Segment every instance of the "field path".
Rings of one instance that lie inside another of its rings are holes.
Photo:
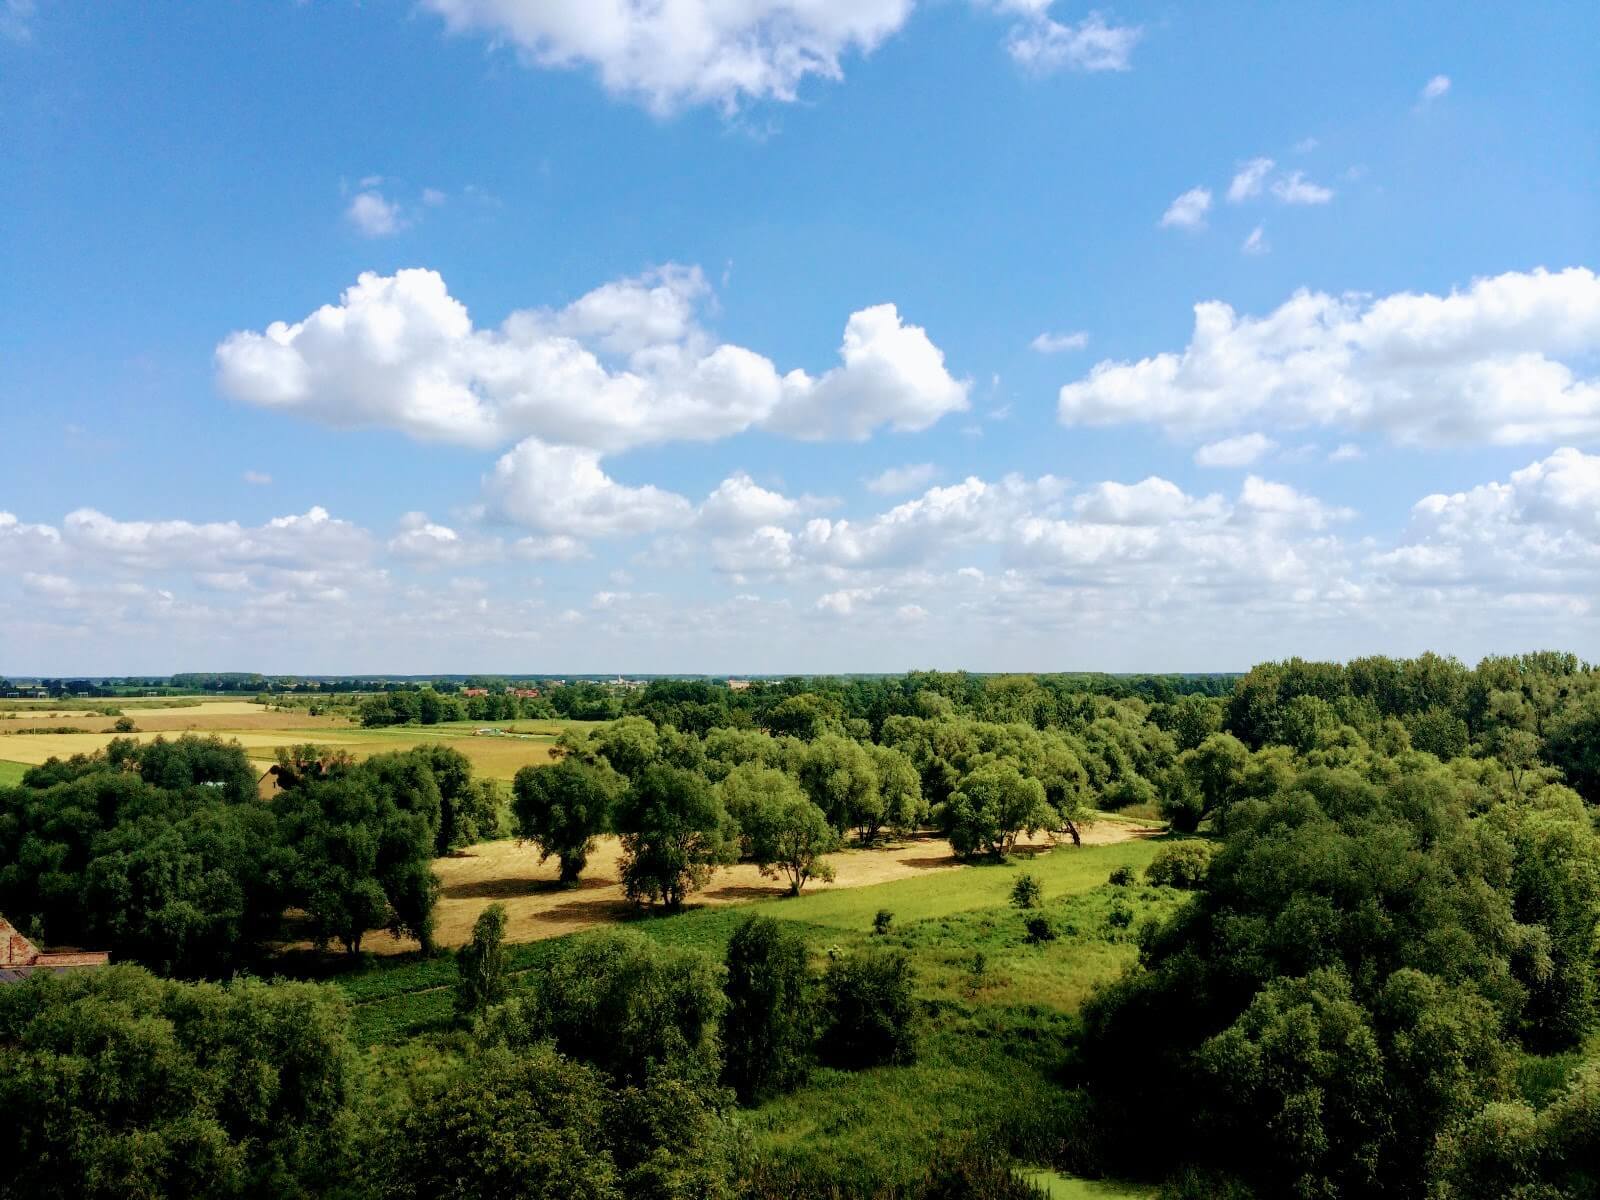
[[[559,886],[555,859],[542,864],[534,847],[510,839],[479,844],[434,862],[442,887],[436,910],[436,939],[441,946],[458,946],[468,941],[477,916],[488,904],[499,901],[508,909],[507,942],[531,942],[618,921],[637,911],[626,898],[620,879],[620,846],[616,837],[603,837],[578,885],[570,889]],[[806,894],[866,886],[964,867],[946,840],[926,834],[883,849],[845,851],[828,857],[838,876],[832,884],[812,882]],[[695,904],[722,905],[783,896],[787,887],[763,876],[753,864],[742,864],[718,870],[704,890],[694,895]],[[1106,845],[1155,835],[1157,829],[1108,818],[1083,830],[1084,845]],[[362,947],[378,955],[415,951],[416,942],[373,930]],[[1044,848],[1060,842],[1045,836],[1018,844],[1020,848]]]

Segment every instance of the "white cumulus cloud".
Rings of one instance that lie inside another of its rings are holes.
[[[715,440],[761,425],[802,438],[865,438],[878,426],[914,432],[967,407],[968,384],[949,375],[940,352],[921,327],[905,324],[892,304],[865,309],[848,318],[839,365],[816,378],[797,368],[781,376],[771,360],[742,347],[718,342],[698,324],[697,311],[709,290],[699,269],[670,266],[599,287],[560,310],[519,310],[496,329],[478,328],[435,271],[408,268],[389,277],[367,272],[334,303],[299,321],[231,334],[216,349],[219,387],[240,401],[304,415],[338,428],[392,427],[419,439],[487,448],[526,438],[609,451],[676,440]]]
[[[1194,460],[1197,465],[1204,467],[1237,468],[1251,465],[1275,448],[1277,443],[1265,435],[1257,432],[1227,438],[1205,444],[1195,451]]]
[[[691,504],[681,496],[649,485],[635,487],[618,483],[602,470],[597,452],[580,448],[549,445],[529,437],[499,459],[485,482],[485,495],[490,513],[528,528],[579,539],[643,533],[687,524],[692,515]]]
[[[533,65],[555,68],[587,67],[595,70],[607,91],[639,100],[661,114],[698,102],[732,108],[752,100],[793,100],[806,77],[841,78],[843,58],[850,53],[866,54],[901,27],[912,12],[913,0],[641,0],[424,0],[424,6],[442,16],[451,31],[485,33],[516,48]]]
[[[1104,361],[1059,392],[1059,417],[1067,425],[1153,424],[1178,434],[1272,421],[1284,427],[1322,427],[1377,431],[1397,442],[1420,445],[1507,444],[1600,437],[1600,380],[1577,373],[1600,343],[1600,280],[1587,268],[1510,273],[1474,281],[1467,289],[1444,295],[1400,293],[1380,298],[1301,291],[1264,317],[1241,316],[1225,302],[1197,304],[1194,334],[1186,348],[1133,362]]]

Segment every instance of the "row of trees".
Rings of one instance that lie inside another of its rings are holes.
[[[171,741],[115,739],[99,754],[52,761],[27,772],[20,787],[0,790],[0,909],[46,942],[94,946],[173,975],[220,977],[261,960],[269,943],[295,933],[356,952],[368,930],[384,927],[430,946],[437,886],[431,867],[434,856],[497,831],[501,801],[494,786],[474,779],[468,759],[445,745],[375,756],[359,764],[316,745],[285,749],[273,769],[279,788],[270,800],[259,799],[257,775],[239,745],[186,735]],[[290,909],[301,923],[285,923]]]
[[[623,880],[631,898],[676,909],[718,866],[743,858],[799,893],[810,880],[833,877],[826,857],[852,835],[859,845],[872,845],[887,834],[904,835],[935,821],[963,856],[1005,856],[1023,833],[1064,829],[1076,837],[1088,814],[1090,779],[1067,740],[1022,726],[1006,727],[953,719],[897,718],[884,728],[885,743],[859,742],[841,733],[825,732],[808,741],[750,730],[715,729],[702,738],[635,717],[622,719],[595,733],[563,735],[555,765],[523,767],[514,779],[512,807],[519,836],[535,844],[544,858],[556,857],[562,882],[577,881],[600,834],[616,833],[623,844]]]

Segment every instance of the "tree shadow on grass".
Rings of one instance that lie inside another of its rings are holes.
[[[721,887],[705,891],[701,894],[706,898],[731,901],[742,900],[757,900],[790,895],[790,889],[785,884],[728,884]]]
[[[448,899],[508,899],[540,895],[574,893],[614,887],[616,880],[583,878],[572,884],[565,884],[555,880],[527,878],[500,878],[464,882],[445,886],[440,895]]]
[[[627,920],[637,915],[640,911],[637,905],[623,899],[577,898],[518,918],[537,922],[571,924],[589,923],[594,924],[617,922]]]
[[[926,869],[943,868],[962,864],[964,861],[952,853],[939,856],[934,856],[899,859],[900,864],[909,867],[919,869]]]

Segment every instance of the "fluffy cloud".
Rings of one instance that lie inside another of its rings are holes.
[[[1248,255],[1261,255],[1267,253],[1270,249],[1262,226],[1257,225],[1247,236],[1241,244],[1241,252]]]
[[[1373,555],[1372,567],[1396,583],[1413,587],[1462,588],[1504,596],[1544,595],[1577,603],[1587,612],[1600,582],[1600,457],[1566,447],[1511,474],[1506,482],[1492,482],[1461,493],[1428,495],[1414,506],[1409,527],[1398,546]]]
[[[801,504],[776,492],[760,487],[746,473],[738,472],[724,480],[700,506],[699,521],[703,527],[713,530],[741,530],[780,523],[800,512]]]
[[[424,0],[425,6],[442,16],[450,30],[485,32],[514,46],[535,65],[560,68],[593,67],[608,91],[639,99],[662,114],[688,104],[711,103],[730,109],[748,100],[792,100],[805,77],[840,78],[843,55],[869,52],[903,25],[912,10],[912,0],[680,0],[665,4],[652,0]]]
[[[1330,203],[1334,194],[1332,190],[1312,182],[1305,177],[1305,173],[1297,170],[1273,182],[1271,189],[1273,195],[1283,203],[1293,205],[1320,205]]]
[[[1194,462],[1201,467],[1242,467],[1250,465],[1275,448],[1276,444],[1272,439],[1261,433],[1250,433],[1212,442],[1199,447],[1194,454]]]
[[[1441,73],[1430,78],[1421,91],[1420,98],[1424,103],[1431,102],[1442,97],[1450,90],[1451,82],[1449,77]]]
[[[882,424],[902,433],[927,429],[947,414],[967,410],[969,383],[953,378],[945,368],[943,355],[920,327],[903,324],[895,305],[883,304],[855,313],[849,318],[840,352],[843,364],[815,380],[796,370],[783,378],[783,399],[766,423],[769,427],[807,441],[831,438],[863,440]]]
[[[922,463],[888,468],[865,481],[867,491],[882,495],[899,495],[927,487],[938,476],[938,469],[933,463]]]
[[[1186,191],[1174,200],[1161,217],[1159,225],[1164,228],[1177,228],[1194,231],[1205,229],[1206,215],[1212,206],[1212,194],[1209,188],[1201,186]]]
[[[460,566],[495,560],[502,556],[504,547],[498,538],[475,537],[462,533],[451,527],[431,521],[425,513],[413,512],[402,516],[397,534],[388,541],[386,548],[390,556],[425,567]]]
[[[817,519],[807,522],[797,541],[805,557],[815,562],[844,567],[883,566],[925,561],[932,552],[977,543],[996,543],[1015,519],[1031,511],[1051,509],[1065,491],[1065,482],[1048,475],[1032,482],[1017,476],[1009,476],[993,484],[973,476],[954,486],[932,488],[922,496],[864,521]]]
[[[398,204],[390,201],[374,188],[356,193],[346,208],[346,218],[359,233],[368,238],[378,238],[394,235],[408,226]]]
[[[643,533],[687,524],[693,515],[690,503],[681,496],[652,486],[632,487],[616,482],[602,470],[597,452],[578,448],[549,445],[529,437],[499,459],[485,483],[485,494],[491,514],[532,529],[575,538],[606,537]]]
[[[36,563],[58,552],[62,544],[60,532],[51,525],[23,523],[12,512],[0,511],[0,562],[15,562]]]
[[[688,105],[711,104],[730,112],[751,101],[793,101],[806,78],[841,79],[843,60],[852,53],[865,56],[906,24],[916,0],[615,0],[424,0],[424,6],[441,16],[452,33],[479,32],[515,47],[527,62],[544,68],[594,68],[607,91],[640,101],[658,114],[669,114]],[[1141,29],[1111,25],[1095,12],[1075,25],[1050,18],[1052,0],[972,0],[976,6],[1016,17],[1006,47],[1018,65],[1041,72],[1063,69],[1091,72],[1127,69]]]
[[[217,570],[230,565],[245,564],[290,568],[345,565],[370,558],[371,536],[354,524],[331,517],[324,508],[314,507],[304,514],[273,518],[261,526],[245,527],[234,521],[199,523],[182,520],[150,521],[121,521],[90,508],[76,509],[64,518],[62,533],[66,546],[92,561],[139,569]]]
[[[335,427],[387,427],[423,439],[487,448],[526,437],[606,451],[675,440],[715,440],[761,424],[801,438],[865,438],[878,426],[914,432],[967,407],[967,383],[953,379],[924,329],[903,323],[893,304],[864,309],[848,318],[839,365],[816,379],[799,369],[781,376],[769,359],[738,346],[716,343],[695,319],[708,288],[698,269],[670,267],[605,285],[560,310],[518,310],[497,330],[479,329],[436,272],[412,268],[387,277],[367,272],[340,299],[294,324],[275,322],[264,331],[232,333],[217,349],[218,384],[242,402],[306,415]]]
[[[1468,289],[1445,296],[1400,293],[1378,299],[1301,291],[1265,317],[1242,317],[1220,300],[1198,304],[1194,335],[1185,350],[1130,362],[1104,361],[1059,393],[1059,415],[1064,424],[1107,425],[1140,421],[1180,434],[1272,420],[1289,427],[1328,427],[1373,430],[1407,445],[1506,444],[1600,437],[1600,380],[1579,377],[1561,358],[1581,359],[1600,343],[1600,281],[1590,269],[1573,268],[1559,272],[1514,272],[1475,281]]]
[[[1230,203],[1239,203],[1260,195],[1266,177],[1275,165],[1271,158],[1257,157],[1241,165],[1231,181],[1226,197]]]
[[[1109,480],[1096,485],[1075,500],[1074,509],[1083,522],[1105,525],[1163,525],[1199,514],[1211,515],[1223,511],[1220,497],[1213,496],[1198,500],[1187,495],[1175,484],[1159,477],[1152,476],[1131,486]]]

